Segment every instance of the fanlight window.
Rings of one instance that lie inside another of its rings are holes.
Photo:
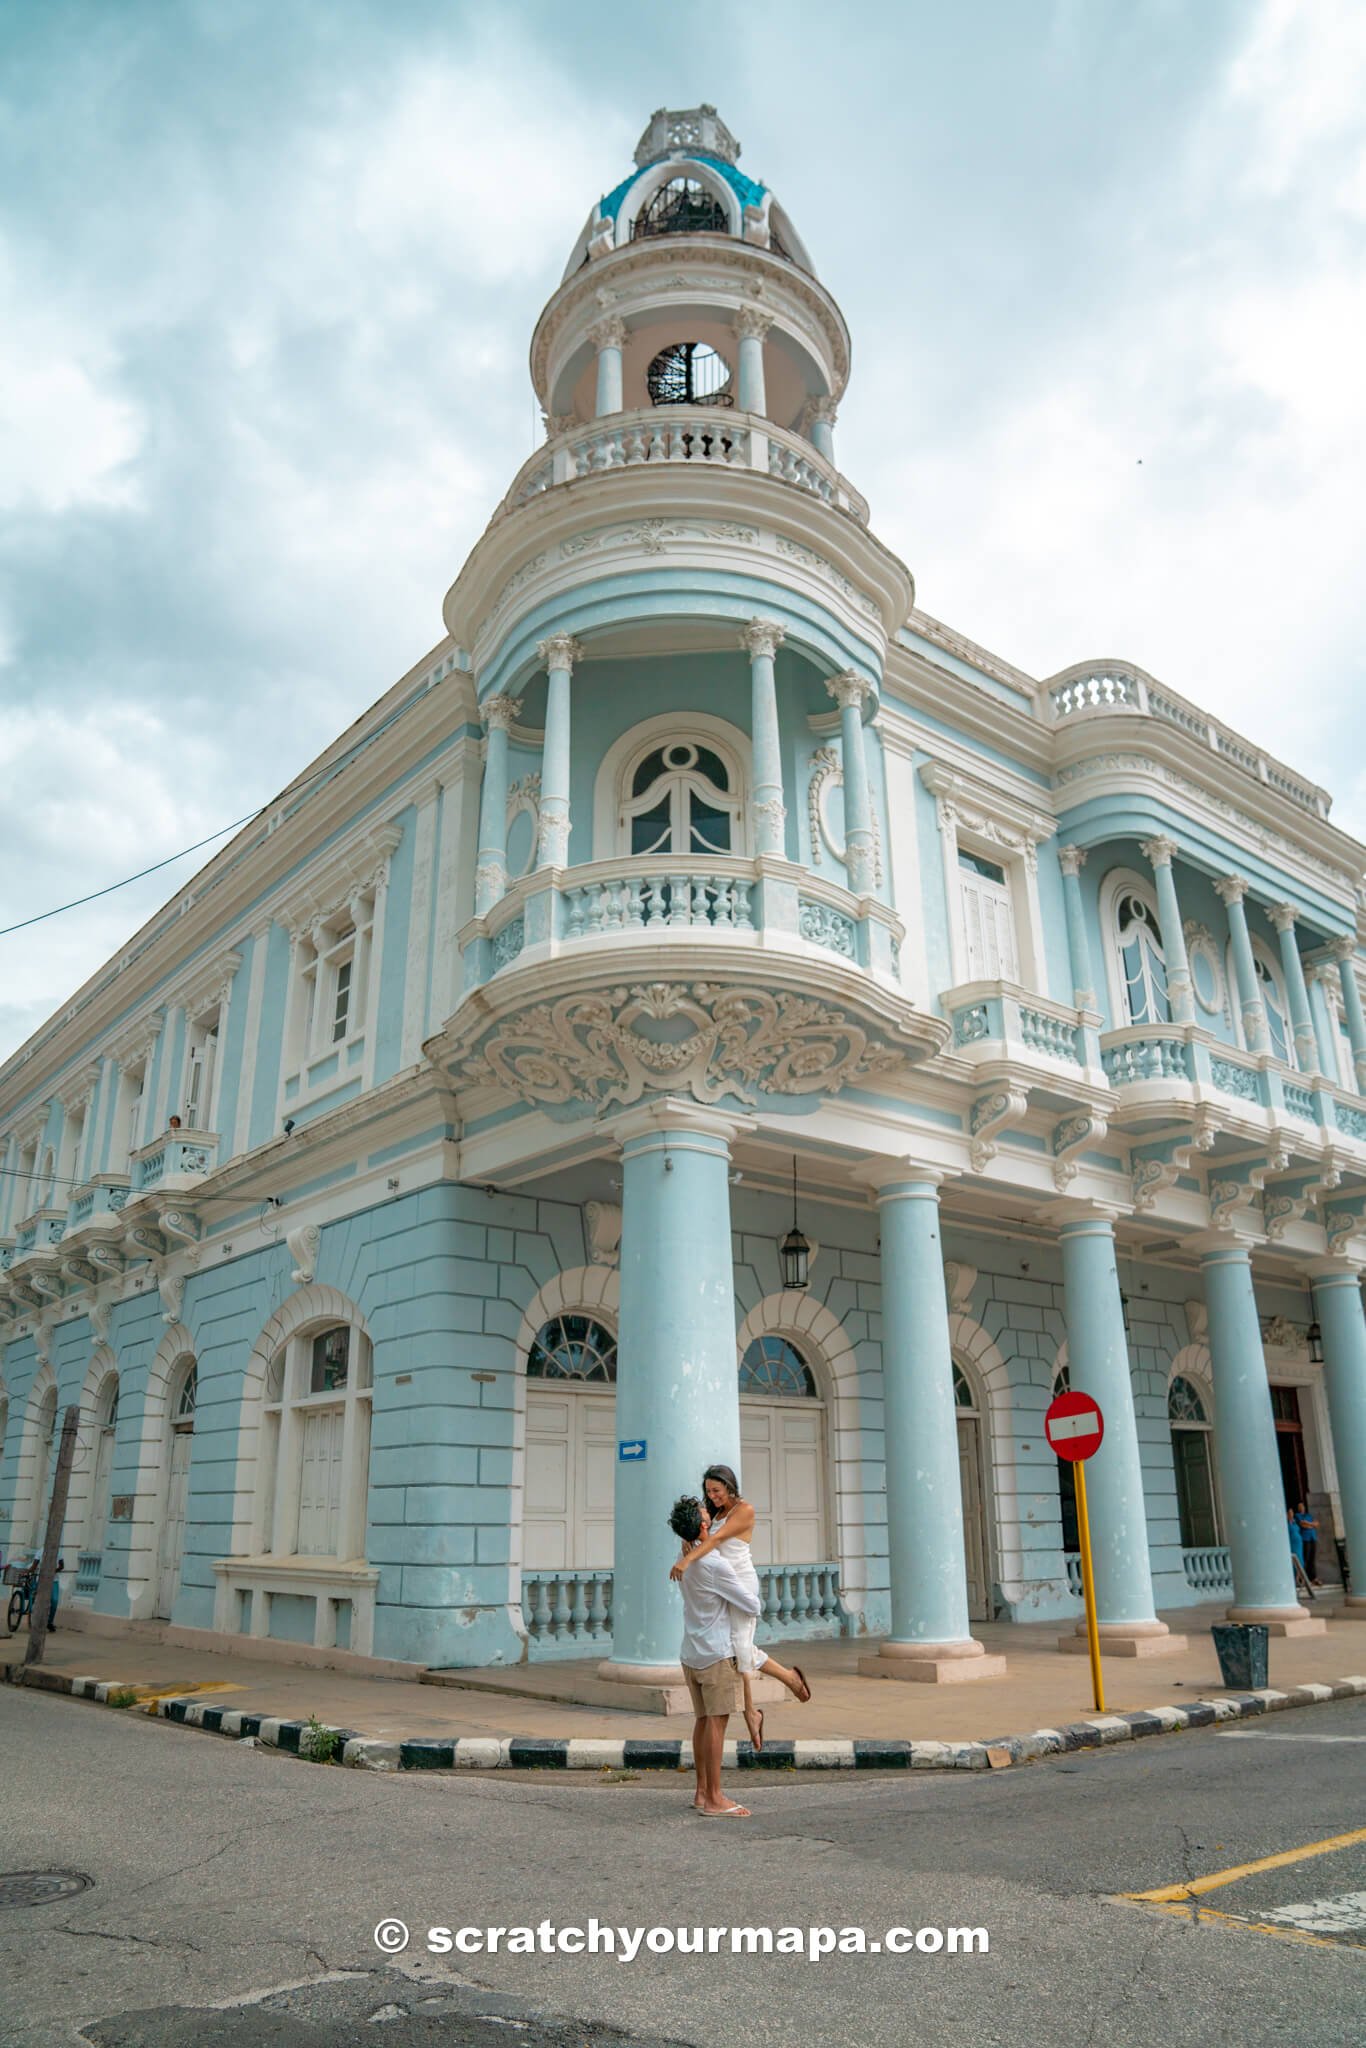
[[[317,1394],[343,1390],[347,1387],[351,1331],[348,1326],[338,1326],[320,1333],[313,1339],[311,1357],[310,1393]]]
[[[715,751],[691,742],[676,742],[654,750],[643,759],[633,774],[623,822],[629,824],[631,854],[640,856],[656,854],[730,853],[734,846],[739,806],[726,765]]]
[[[1151,1024],[1171,1021],[1165,955],[1160,929],[1152,909],[1141,897],[1127,892],[1119,900],[1117,911],[1117,935],[1129,1023]]]
[[[192,1365],[184,1378],[176,1404],[174,1422],[178,1424],[193,1422],[197,1399],[197,1366]]]
[[[570,1314],[556,1317],[545,1323],[531,1347],[527,1367],[528,1377],[533,1378],[614,1384],[617,1377],[617,1346],[615,1337],[607,1328],[589,1316]]]
[[[632,224],[632,239],[679,233],[728,233],[729,223],[724,205],[706,185],[693,178],[677,177],[660,186]]]
[[[1179,1375],[1172,1380],[1168,1397],[1168,1415],[1171,1422],[1207,1425],[1208,1421],[1202,1400],[1196,1388],[1185,1378]]]
[[[646,371],[647,390],[652,405],[703,405],[732,406],[733,398],[730,388],[730,368],[724,357],[710,345],[700,342],[682,342],[671,345],[653,358]]]
[[[739,1390],[742,1395],[795,1397],[817,1399],[819,1395],[813,1374],[799,1350],[784,1338],[771,1334],[755,1338],[746,1349],[739,1368]]]
[[[958,1366],[953,1365],[953,1384],[955,1407],[974,1412],[977,1405],[971,1389],[964,1374]]]

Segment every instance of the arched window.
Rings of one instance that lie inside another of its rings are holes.
[[[179,1360],[172,1371],[166,1442],[163,1454],[166,1479],[157,1562],[157,1615],[169,1619],[181,1584],[188,1513],[188,1497],[197,1391],[197,1365],[192,1356]]]
[[[617,1340],[606,1327],[587,1314],[569,1314],[554,1317],[543,1326],[530,1349],[527,1366],[528,1377],[549,1380],[565,1380],[603,1384],[615,1383],[617,1375]]]
[[[115,1447],[119,1398],[119,1382],[117,1373],[109,1372],[101,1383],[95,1402],[95,1436],[93,1473],[84,1529],[83,1548],[88,1553],[102,1552],[108,1515]]]
[[[271,1362],[265,1383],[259,1529],[262,1550],[273,1554],[327,1557],[341,1562],[362,1556],[364,1548],[372,1399],[372,1368],[369,1342],[360,1328],[347,1322],[299,1331]]]
[[[741,1395],[775,1396],[819,1399],[819,1394],[811,1369],[799,1350],[785,1338],[776,1334],[768,1334],[753,1339],[740,1362],[739,1387]]]
[[[660,187],[641,210],[632,225],[632,239],[679,233],[728,233],[729,225],[726,209],[718,197],[700,180],[683,175],[671,179]]]
[[[961,1369],[955,1364],[952,1369],[955,1408],[975,1413],[977,1404],[972,1391]]]
[[[676,405],[685,404],[731,406],[733,402],[730,365],[717,350],[707,343],[690,341],[672,344],[653,358],[646,371],[647,392],[653,405]]]
[[[26,1543],[30,1550],[37,1549],[42,1543],[48,1507],[48,1488],[52,1472],[57,1428],[57,1389],[51,1385],[42,1396],[35,1416],[29,1509]]]
[[[1116,907],[1116,938],[1123,990],[1126,1022],[1139,1025],[1169,1022],[1171,1017],[1165,951],[1155,909],[1144,896],[1133,890],[1126,890],[1118,896]]]
[[[629,834],[629,852],[635,856],[725,854],[738,850],[740,801],[730,766],[714,748],[688,740],[676,740],[652,749],[633,766],[623,804],[622,824]]]
[[[1254,941],[1254,966],[1267,1023],[1268,1047],[1273,1057],[1284,1065],[1296,1065],[1293,1029],[1290,1020],[1288,1003],[1280,970]]]
[[[1188,1378],[1178,1374],[1171,1381],[1168,1396],[1168,1415],[1170,1426],[1182,1548],[1207,1548],[1220,1544],[1219,1517],[1211,1451],[1211,1427],[1202,1393]]]

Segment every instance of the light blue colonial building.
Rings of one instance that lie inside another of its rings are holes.
[[[445,635],[0,1069],[0,1541],[23,1553],[44,1525],[59,1416],[75,1402],[83,1418],[65,1533],[66,1599],[84,1627],[198,1630],[443,1667],[592,1656],[625,1682],[660,1678],[677,1653],[666,1507],[715,1458],[736,1464],[757,1506],[769,1635],[866,1634],[874,1670],[935,1680],[990,1673],[974,1624],[1077,1617],[1073,1509],[1041,1420],[1063,1376],[1099,1399],[1107,1431],[1090,1478],[1101,1619],[1113,1650],[1161,1652],[1174,1609],[1212,1597],[1283,1629],[1322,1627],[1298,1606],[1284,1524],[1287,1499],[1318,1506],[1321,1577],[1366,1564],[1366,1031],[1359,982],[1364,849],[1331,824],[1328,795],[1130,663],[1088,660],[1040,682],[928,616],[836,459],[835,420],[851,369],[848,330],[794,227],[711,107],[653,116],[629,174],[595,207],[531,339],[531,375],[548,427],[444,599]]]

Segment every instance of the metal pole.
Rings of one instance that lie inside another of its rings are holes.
[[[1074,1461],[1075,1488],[1089,1656],[1095,1708],[1099,1712],[1105,1711],[1095,1597],[1085,1475],[1085,1460]]]
[[[24,1659],[25,1667],[41,1662],[48,1630],[52,1592],[66,1511],[80,1412],[76,1404],[67,1408],[64,1415],[46,1527],[45,1539],[29,1623],[29,1637]]]

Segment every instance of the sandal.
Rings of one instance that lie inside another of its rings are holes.
[[[794,1663],[792,1668],[794,1674],[800,1681],[804,1689],[804,1698],[800,1699],[798,1704],[808,1704],[812,1697],[812,1689],[802,1669]]]

